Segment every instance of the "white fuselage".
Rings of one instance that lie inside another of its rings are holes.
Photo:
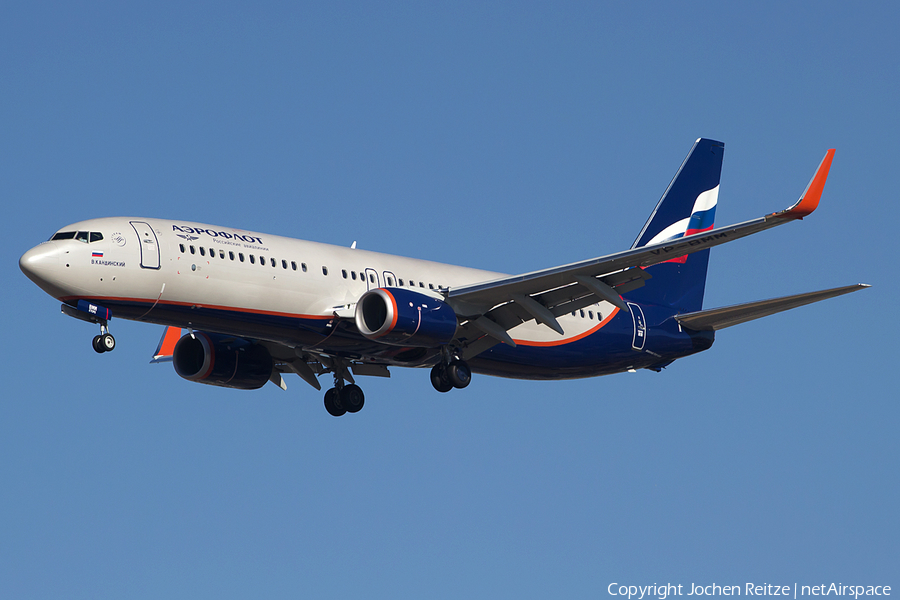
[[[192,322],[189,311],[176,319],[164,307],[218,308],[236,314],[306,319],[331,319],[336,314],[350,318],[356,300],[369,289],[380,287],[404,287],[441,299],[441,289],[494,280],[505,274],[223,227],[158,219],[134,218],[102,218],[75,223],[57,232],[97,232],[103,239],[80,241],[76,238],[45,242],[23,256],[23,268],[47,293],[63,301],[84,298],[134,303],[139,308],[124,317],[184,327],[210,327],[209,322]],[[560,316],[565,332],[564,337],[530,320],[509,331],[518,344],[563,344],[601,327],[617,309],[603,301],[581,314]],[[267,329],[253,332],[265,340]],[[284,342],[286,338],[280,335],[271,341]]]

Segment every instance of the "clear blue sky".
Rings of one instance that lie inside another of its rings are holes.
[[[610,583],[846,583],[900,586],[900,470],[896,253],[900,12],[894,3],[504,3],[170,4],[15,2],[0,8],[0,197],[4,211],[2,308],[7,325],[0,406],[0,598],[603,598]],[[874,288],[721,332],[713,349],[664,370],[552,384],[476,377],[468,390],[442,395],[432,390],[427,371],[395,370],[391,379],[367,379],[365,411],[336,420],[325,413],[320,393],[293,377],[288,388],[243,392],[186,383],[167,365],[147,365],[162,328],[113,320],[118,350],[99,356],[89,347],[95,328],[61,315],[57,304],[18,272],[17,257],[67,223],[93,217],[131,214],[211,223],[517,273],[627,249],[695,139],[703,135],[727,143],[716,222],[723,226],[784,208],[797,199],[828,147],[838,149],[820,210],[807,220],[712,250],[707,308],[861,282]]]

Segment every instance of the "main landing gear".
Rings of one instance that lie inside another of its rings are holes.
[[[111,351],[115,348],[116,344],[115,338],[110,334],[106,324],[101,324],[101,334],[94,337],[92,341],[93,349],[98,353],[102,353]]]
[[[361,388],[355,384],[345,385],[342,377],[335,373],[335,386],[327,391],[324,397],[324,404],[327,412],[333,416],[338,417],[348,413],[355,413],[361,410],[364,405],[364,394]]]
[[[468,386],[471,380],[471,371],[466,362],[460,359],[452,359],[447,365],[443,362],[439,363],[432,368],[430,377],[433,387],[439,392],[445,393],[454,388],[462,389]]]

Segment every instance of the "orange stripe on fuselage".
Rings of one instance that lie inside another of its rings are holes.
[[[514,341],[517,345],[543,347],[557,346],[577,341],[590,335],[607,325],[620,310],[620,309],[614,306],[614,309],[601,323],[589,330],[583,333],[570,338],[566,338],[561,340],[545,342],[514,339]]]
[[[118,297],[101,297],[91,296],[90,298],[96,300],[100,303],[104,301],[142,302],[159,305],[194,307],[207,308],[217,310],[231,311],[245,313],[294,318],[313,319],[322,320],[333,319],[332,315],[311,315],[260,310],[256,309],[186,302],[169,301],[161,300],[158,302],[154,299]],[[86,299],[88,297],[78,296],[57,298],[63,302],[74,300]]]

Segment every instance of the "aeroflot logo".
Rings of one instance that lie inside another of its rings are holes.
[[[210,236],[216,238],[222,238],[228,240],[236,240],[250,243],[263,244],[260,237],[235,233],[231,233],[223,231],[217,231],[210,229],[186,226],[181,226],[173,225],[173,231],[189,234],[204,235]]]

